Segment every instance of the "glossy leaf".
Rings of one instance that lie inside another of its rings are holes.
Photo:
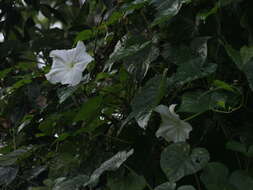
[[[162,76],[155,76],[154,78],[150,79],[140,91],[141,92],[137,93],[133,100],[131,105],[132,109],[132,111],[126,120],[122,123],[123,126],[132,119],[135,118],[137,122],[140,127],[145,129],[147,125],[151,115],[152,110],[157,106],[161,99],[164,95],[166,89],[167,83],[166,79]]]

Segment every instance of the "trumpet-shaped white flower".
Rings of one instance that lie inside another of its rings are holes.
[[[156,136],[157,138],[162,137],[168,142],[173,141],[174,143],[178,142],[182,142],[187,141],[185,140],[189,138],[189,134],[192,129],[191,125],[188,123],[180,119],[179,116],[174,111],[176,104],[172,104],[168,109],[168,107],[164,105],[160,105],[155,108],[155,111],[159,113],[161,116],[162,122],[159,128],[156,133]]]
[[[45,75],[48,81],[49,81],[54,84],[59,83],[63,84],[67,84],[70,86],[74,86],[78,84],[79,84],[82,79],[82,73],[85,69],[87,66],[93,59],[86,51],[86,48],[83,42],[79,41],[76,47],[72,49],[66,50],[54,50],[50,52],[50,57],[54,58],[53,59],[53,63],[50,72]]]

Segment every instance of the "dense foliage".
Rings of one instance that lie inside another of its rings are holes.
[[[245,190],[253,190],[253,116],[253,23],[253,0],[70,0],[0,0],[0,32],[1,36],[0,49],[0,185],[2,190],[85,190]],[[84,61],[85,68],[74,71],[81,76],[73,82],[68,82],[76,76],[62,74],[56,81],[52,83],[53,68],[69,59],[76,50],[85,57],[76,62],[88,56],[90,61]],[[55,52],[65,52],[62,58]],[[51,51],[64,49],[68,51]]]

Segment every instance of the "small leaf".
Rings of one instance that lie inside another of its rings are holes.
[[[213,83],[213,85],[217,87],[222,88],[225,90],[231,91],[234,92],[235,91],[233,87],[234,86],[232,86],[225,82],[220,80],[214,80]]]

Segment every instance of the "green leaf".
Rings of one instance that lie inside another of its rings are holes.
[[[208,110],[209,110],[208,98],[202,96],[203,94],[203,92],[199,91],[195,91],[193,92],[188,92],[184,94],[183,94],[182,98],[182,102],[178,111],[181,112],[198,113],[204,112]]]
[[[168,182],[164,183],[156,187],[154,190],[175,190],[176,186],[176,183],[171,182]]]
[[[135,173],[131,171],[126,175],[122,176],[112,177],[108,179],[108,185],[110,189],[111,190],[130,190],[128,189],[135,190],[142,190],[144,189],[146,185],[146,181],[144,177],[142,176],[140,176]]]
[[[123,151],[119,152],[111,158],[103,163],[102,163],[100,167],[94,171],[90,177],[89,181],[84,183],[84,187],[88,185],[93,185],[97,184],[98,181],[101,175],[106,171],[112,171],[117,169],[126,161],[128,157],[132,155],[134,151],[132,148],[129,152]]]
[[[83,184],[89,180],[89,177],[85,175],[79,175],[75,177],[67,180],[61,181],[61,180],[57,183],[56,183],[52,189],[53,190],[75,190],[80,188]]]
[[[111,64],[118,61],[123,61],[126,68],[128,72],[132,74],[136,79],[136,80],[140,82],[145,77],[150,65],[159,55],[159,49],[152,45],[151,41],[147,41],[141,44],[134,44],[126,47],[125,48],[126,44],[121,44],[121,43],[117,46],[115,46],[119,48],[115,48],[114,52],[110,55],[110,60],[109,58],[108,64]],[[130,39],[127,40],[131,40],[131,37]],[[128,41],[124,42],[127,43]]]
[[[229,56],[237,66],[238,68],[244,72],[248,80],[251,90],[253,90],[253,71],[252,73],[253,65],[253,48],[252,46],[248,47],[249,46],[243,46],[240,50],[240,52],[234,49],[228,44],[223,44],[227,53]]]
[[[196,173],[200,170],[208,163],[209,159],[209,154],[206,149],[200,148],[194,148],[190,154],[190,147],[188,144],[184,143],[176,143],[171,145],[170,145],[166,148],[163,151],[161,155],[161,159],[160,161],[161,167],[163,171],[166,175],[169,180],[174,182],[179,180],[185,176]]]
[[[227,185],[227,183],[229,172],[226,166],[221,163],[217,162],[211,162],[213,163],[208,163],[206,167],[204,169],[202,173],[200,178],[203,183],[208,190],[215,190],[214,187],[221,190],[225,189],[225,188]]]
[[[76,116],[74,120],[77,121],[86,121],[88,122],[97,117],[99,117],[98,116],[100,112],[103,99],[101,96],[97,96],[89,99],[84,103],[83,104],[79,110],[79,111]]]
[[[213,83],[213,85],[217,87],[222,88],[225,90],[231,91],[233,92],[236,90],[233,88],[234,87],[225,82],[220,80],[214,80]]]
[[[230,141],[226,143],[226,148],[230,150],[243,153],[245,156],[247,153],[247,149],[245,144],[235,141]]]
[[[178,67],[176,72],[173,76],[173,80],[177,83],[181,85],[188,83],[197,79],[203,78],[215,72],[217,68],[217,65],[213,63],[203,64],[202,58],[197,58],[192,60],[191,60],[188,62],[182,64]]]
[[[152,0],[150,3],[154,5],[157,11],[156,15],[154,16],[156,17],[154,21],[152,22],[151,26],[156,26],[154,25],[160,24],[168,20],[174,16],[177,15],[183,4],[184,2],[185,4],[186,0]]]
[[[18,169],[17,168],[7,167],[0,167],[0,185],[8,185],[15,179],[18,172]]]
[[[193,186],[189,185],[183,185],[185,186],[181,186],[176,190],[196,190]]]
[[[75,43],[77,43],[79,41],[85,41],[90,39],[94,37],[95,35],[94,36],[94,31],[90,30],[83,30],[83,31],[78,33],[75,39]]]
[[[199,113],[204,112],[208,110],[218,111],[231,112],[239,108],[242,100],[242,95],[239,91],[233,90],[233,91],[218,87],[205,92],[198,90],[200,91],[186,92],[182,97],[182,103],[181,103],[179,111],[184,112],[195,113]]]
[[[243,171],[236,171],[232,173],[229,180],[230,184],[231,184],[235,187],[236,187],[237,190],[253,190],[253,181],[252,177],[249,176],[249,174]]]
[[[232,48],[233,47],[228,44],[223,44],[223,47],[224,46],[226,51],[229,56],[237,66],[238,68],[242,70],[242,59],[240,54],[241,53]]]
[[[253,145],[251,145],[248,149],[247,156],[249,157],[253,157]]]
[[[12,71],[12,68],[6,68],[8,69],[1,70],[0,73],[0,80],[4,79],[8,74],[9,73]]]
[[[45,119],[40,123],[38,129],[39,127],[39,130],[43,132],[43,135],[53,135],[53,134],[55,130],[55,126],[57,125],[57,121],[61,118],[61,114],[53,114],[51,115]]]
[[[15,164],[19,158],[21,158],[27,151],[28,150],[20,149],[16,149],[18,150],[14,150],[14,151],[4,155],[0,156],[0,166],[9,166]]]
[[[242,64],[241,62],[242,66],[243,66],[249,62],[253,57],[253,46],[249,47],[247,46],[243,46],[240,50],[241,60],[242,58]]]
[[[58,90],[57,91],[58,96],[60,105],[62,103],[68,98],[77,90],[77,86],[73,87],[65,87]]]
[[[137,122],[140,127],[145,129],[147,125],[151,115],[152,110],[158,105],[163,96],[164,96],[167,84],[166,78],[160,75],[158,75],[149,80],[140,91],[141,92],[137,93],[133,100],[131,105],[132,109],[132,111],[122,125],[123,126],[132,119],[135,118]]]

